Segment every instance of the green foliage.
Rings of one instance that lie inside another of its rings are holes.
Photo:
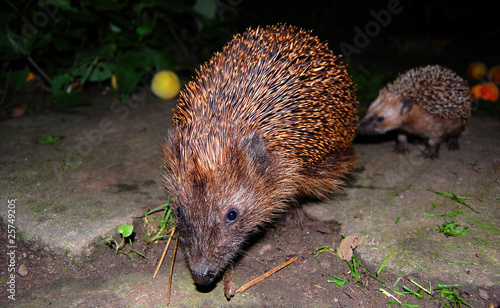
[[[2,12],[0,19],[0,55],[1,77],[7,81],[10,89],[24,89],[28,72],[32,72],[51,90],[53,98],[63,107],[85,104],[89,103],[81,92],[87,84],[108,82],[113,74],[116,75],[119,95],[129,95],[145,76],[162,69],[190,72],[230,38],[232,31],[227,25],[229,20],[218,16],[217,0],[200,0],[189,2],[174,0],[110,0],[106,1],[92,0],[71,1],[63,0],[40,0],[38,1],[3,1],[0,5]]]
[[[458,215],[463,214],[463,212],[459,210],[452,210],[451,212],[446,214],[441,214],[429,213],[427,212],[423,214],[426,216],[438,216],[454,217]]]
[[[133,231],[133,225],[131,224],[123,224],[125,225],[121,225],[118,229],[118,232],[123,236],[121,237],[126,238],[130,236],[132,236],[131,235]]]
[[[164,204],[154,209],[147,212],[143,215],[144,221],[144,225],[146,229],[146,233],[144,236],[144,241],[146,245],[164,238],[168,237],[172,229],[175,225],[174,218],[172,214],[172,209],[170,206],[170,198],[168,198]],[[164,211],[160,219],[156,216],[149,216],[152,214],[159,211]]]
[[[472,112],[475,113],[481,114],[496,115],[496,116],[500,115],[500,105],[498,101],[489,101],[481,99],[474,101],[472,107]],[[470,85],[471,88],[474,85]]]
[[[383,261],[378,270],[376,274],[377,276],[377,278],[380,274],[382,270],[394,253],[395,252],[391,252]]]
[[[44,136],[36,140],[35,141],[36,144],[53,144],[60,140],[64,139],[65,136],[58,136],[46,135],[48,136]]]
[[[454,289],[459,287],[457,286],[459,285],[445,285],[439,284],[436,290],[440,290],[440,294],[442,298],[446,298],[448,301],[451,307],[461,307],[461,304],[471,307],[468,303],[463,300],[456,292]]]
[[[132,236],[134,228],[132,224],[123,224],[118,227],[118,232],[121,238],[120,243],[111,237],[110,238],[106,238],[106,242],[111,248],[115,249],[116,253],[121,253],[129,256],[133,261],[133,255],[137,254],[142,257],[145,257],[145,255],[134,250],[133,245]],[[129,250],[127,251],[122,250],[126,244],[126,238],[130,246]]]
[[[145,244],[146,245],[168,237],[173,229],[175,223],[170,205],[170,201],[169,197],[164,204],[152,210],[148,211],[143,215],[141,216],[144,220],[144,226],[146,230],[146,233],[143,239]],[[142,257],[145,257],[145,255],[133,249],[133,242],[134,228],[133,224],[124,224],[119,226],[117,230],[120,235],[120,240],[116,240],[112,237],[106,238],[107,245],[114,249],[117,254],[120,253],[127,255],[133,260],[132,256],[136,254]],[[150,215],[159,211],[163,211],[161,218]],[[123,249],[128,243],[130,247],[128,251]]]
[[[464,234],[468,232],[468,227],[459,225],[454,222],[444,222],[442,226],[443,227],[438,227],[438,231],[442,233],[447,237],[456,237],[466,235]]]
[[[468,200],[472,199],[470,197],[466,197],[458,196],[454,193],[450,191],[451,192],[447,193],[440,191],[429,189],[427,190],[429,191],[439,195],[444,196],[467,207],[473,211],[477,213],[481,213],[477,211],[465,202],[464,200]]]
[[[348,282],[348,280],[342,278],[335,275],[331,275],[329,276],[336,278],[326,281],[329,283],[334,283],[337,287],[340,286],[341,286]]]
[[[325,245],[326,246],[321,246],[317,248],[316,249],[316,253],[314,257],[318,259],[316,260],[320,263],[321,262],[319,258],[317,257],[321,254],[328,251],[332,251],[334,250],[330,247]]]
[[[361,263],[360,262],[357,258],[353,256],[352,259],[352,265],[348,260],[344,260],[348,265],[353,278],[357,280],[358,280],[361,278],[361,274],[360,270],[357,266],[361,267]]]
[[[467,218],[467,219],[473,222],[486,228],[490,229],[494,231],[500,232],[500,229],[486,224],[478,221],[472,218],[468,217]]]
[[[357,87],[356,94],[359,101],[373,101],[378,97],[380,90],[386,86],[388,82],[392,82],[396,76],[393,72],[386,69],[380,69],[374,68],[370,71],[358,69],[352,69],[351,73],[353,82],[355,83]]]

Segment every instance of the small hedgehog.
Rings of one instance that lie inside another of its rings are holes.
[[[403,132],[418,135],[428,138],[428,142],[422,154],[423,157],[433,159],[438,157],[440,144],[444,140],[449,150],[459,150],[458,137],[471,115],[471,106],[472,98],[466,82],[451,70],[437,65],[413,69],[401,75],[391,84],[382,89],[378,97],[370,106],[365,117],[361,121],[358,131],[359,135],[382,134],[391,130],[398,129],[402,131],[398,136],[397,144],[393,151],[400,153],[409,151],[407,137]]]
[[[193,80],[181,91],[173,118],[173,126],[163,147],[164,179],[166,189],[171,198],[172,206],[183,249],[194,280],[199,285],[210,285],[234,260],[248,237],[272,219],[300,196],[324,197],[342,186],[342,179],[353,167],[355,160],[352,143],[358,124],[357,109],[358,105],[351,80],[345,68],[327,46],[309,32],[286,25],[277,25],[263,28],[248,29],[244,34],[236,35],[228,45],[200,68]]]

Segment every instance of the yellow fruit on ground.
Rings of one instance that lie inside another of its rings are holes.
[[[487,69],[485,64],[481,62],[477,62],[477,61],[471,63],[468,68],[468,73],[469,77],[475,80],[479,79],[481,77],[486,75],[486,69]]]
[[[118,90],[117,79],[115,74],[114,73],[111,77],[111,86],[114,88],[112,89]]]
[[[157,72],[153,78],[151,87],[154,94],[163,99],[171,99],[177,96],[180,90],[180,82],[178,76],[172,71],[167,71],[166,70]]]

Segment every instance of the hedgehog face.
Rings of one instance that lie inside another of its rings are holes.
[[[241,196],[246,195],[244,191],[236,193],[234,197],[230,199],[223,197],[218,200],[206,198],[207,192],[203,191],[209,187],[203,187],[204,183],[198,182],[192,188],[182,192],[178,192],[173,199],[172,205],[175,215],[177,228],[179,232],[182,246],[194,280],[198,285],[207,285],[213,282],[219,273],[233,260],[246,237],[246,227],[240,223],[245,212],[244,203],[238,199],[238,194]]]
[[[237,140],[225,139],[232,134],[226,133],[224,138],[218,138],[220,129],[205,131],[212,137],[189,140],[189,132],[183,131],[173,132],[164,148],[166,173],[165,177],[167,190],[172,199],[172,206],[185,255],[196,284],[208,285],[234,260],[246,239],[260,225],[272,216],[272,207],[276,205],[275,193],[269,192],[272,179],[269,175],[273,174],[270,159],[262,139],[256,134],[248,134]]]
[[[179,232],[182,246],[194,280],[198,285],[207,285],[213,282],[218,275],[236,256],[251,229],[249,225],[244,222],[249,211],[249,204],[244,200],[251,199],[252,193],[242,188],[234,188],[230,191],[220,191],[216,180],[209,183],[202,180],[196,183],[190,183],[191,187],[178,192],[174,195],[172,205],[176,220],[176,225]]]
[[[370,106],[365,116],[359,124],[358,133],[363,134],[382,134],[386,132],[400,127],[403,121],[404,107],[401,98],[390,93],[385,89],[383,89],[375,101]]]

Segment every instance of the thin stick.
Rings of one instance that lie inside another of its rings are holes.
[[[285,267],[294,262],[298,257],[297,255],[289,260],[269,271],[261,275],[242,286],[238,289],[237,289],[235,293],[238,293],[243,292],[255,284],[268,277]]]
[[[40,74],[50,85],[51,81],[50,77],[46,74],[44,70],[40,68],[36,62],[30,57],[32,56],[28,56],[27,59]]]
[[[174,233],[176,229],[176,227],[174,226],[170,235],[169,239],[163,252],[162,256],[154,273],[153,278],[155,278],[162,264],[169,246]]]
[[[179,237],[180,236],[177,236],[173,254],[172,259],[170,270],[168,285],[167,294],[167,298],[166,305],[168,306],[169,304],[171,292],[171,285],[173,273],[173,271],[175,260],[176,253],[178,245]]]

